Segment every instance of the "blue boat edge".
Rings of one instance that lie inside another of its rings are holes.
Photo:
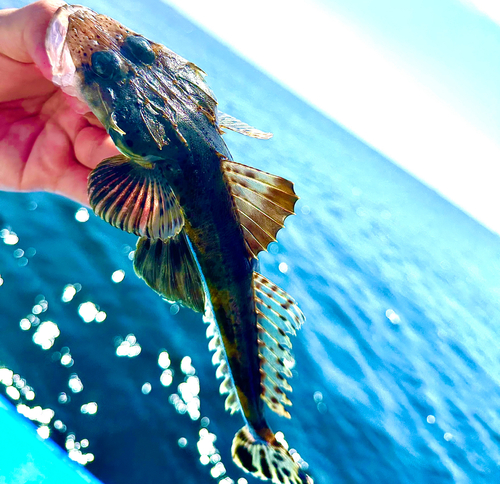
[[[66,452],[49,439],[42,439],[37,433],[35,425],[17,412],[15,407],[0,394],[0,484],[18,484],[30,482],[36,482],[40,484],[103,484],[84,468],[70,459]]]

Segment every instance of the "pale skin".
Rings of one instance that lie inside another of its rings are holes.
[[[59,194],[88,206],[87,183],[88,173],[103,159],[118,154],[117,150],[104,129],[93,116],[79,114],[74,108],[79,108],[76,100],[66,95],[51,82],[51,68],[44,46],[46,29],[53,14],[63,2],[56,0],[43,0],[19,9],[0,10],[0,191],[44,191]]]

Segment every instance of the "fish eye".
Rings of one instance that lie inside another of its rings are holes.
[[[122,75],[122,62],[118,55],[112,51],[99,51],[93,53],[91,57],[91,66],[93,71],[100,77],[106,79],[116,79]]]
[[[131,53],[135,59],[142,63],[147,64],[151,64],[155,61],[155,56],[154,52],[151,47],[149,42],[143,37],[139,36],[128,36],[123,45],[123,49],[127,52]]]

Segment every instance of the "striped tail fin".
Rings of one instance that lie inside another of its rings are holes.
[[[234,462],[240,467],[251,474],[264,480],[270,480],[276,484],[313,484],[313,480],[308,476],[305,473],[293,459],[291,455],[276,439],[271,430],[267,429],[265,438],[255,437],[247,426],[244,426],[234,437],[232,445],[232,454]]]

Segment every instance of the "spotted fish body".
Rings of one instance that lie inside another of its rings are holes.
[[[293,362],[289,333],[294,334],[304,321],[304,316],[291,297],[256,271],[257,256],[275,237],[288,215],[292,214],[297,199],[290,181],[234,162],[221,136],[224,127],[262,140],[271,136],[218,111],[215,98],[204,80],[204,73],[197,67],[166,48],[133,32],[114,20],[84,7],[66,5],[57,11],[47,32],[47,49],[53,68],[53,79],[63,90],[85,102],[107,130],[121,154],[102,161],[89,177],[89,198],[94,211],[112,225],[139,236],[134,262],[135,271],[151,287],[166,299],[179,302],[204,314],[218,377],[223,378],[221,393],[227,393],[226,407],[232,413],[241,410],[246,425],[236,434],[232,448],[233,458],[240,467],[258,477],[282,484],[301,484],[311,482],[270,429],[264,414],[264,403],[280,415],[290,417],[284,406],[291,404],[284,391],[292,389],[287,382]]]

